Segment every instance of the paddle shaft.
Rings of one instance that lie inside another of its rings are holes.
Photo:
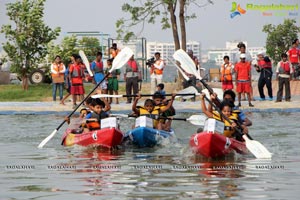
[[[176,96],[195,96],[195,93],[188,93],[186,94],[176,94]],[[152,94],[142,94],[139,96],[144,97],[155,96]],[[137,97],[140,95],[122,95],[122,97]],[[165,95],[161,95],[164,96],[171,96],[174,94],[163,94]]]

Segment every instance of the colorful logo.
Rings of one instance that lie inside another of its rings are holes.
[[[232,7],[230,11],[231,12],[230,17],[233,18],[238,15],[245,14],[246,12],[246,10],[240,7],[240,4],[235,3],[237,2],[232,2]]]

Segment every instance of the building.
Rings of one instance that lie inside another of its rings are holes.
[[[169,65],[168,59],[170,59],[174,60],[173,57],[173,55],[175,51],[175,45],[174,43],[170,43],[152,42],[147,42],[147,59],[149,59],[154,56],[154,55],[156,52],[160,52],[161,54],[161,58],[165,60],[167,65],[168,63]],[[193,52],[194,56],[196,56],[200,61],[201,59],[201,47],[200,42],[194,41],[188,41],[187,44],[187,50],[191,49]]]
[[[223,58],[225,55],[229,56],[232,61],[235,57],[235,55],[238,51],[237,44],[240,42],[234,41],[232,42],[226,42],[226,47],[224,48],[220,48],[210,49],[208,52],[208,61],[210,61],[214,62],[218,65],[221,65],[223,62]],[[249,52],[253,59],[256,59],[257,54],[260,52],[266,52],[266,49],[263,47],[249,47],[247,42],[245,41],[243,41],[247,48],[246,48],[248,52]]]

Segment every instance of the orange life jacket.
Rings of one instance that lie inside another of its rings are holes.
[[[54,63],[53,64],[53,70],[57,72],[55,75],[55,73],[51,73],[51,76],[54,77],[64,76],[64,73],[59,73],[63,68],[63,63],[58,64]]]
[[[87,126],[89,130],[95,130],[100,129],[100,124],[97,120],[97,122],[93,121],[91,122],[87,122]]]
[[[226,79],[226,81],[232,81],[232,63],[229,63],[228,65],[227,63],[226,67],[224,63],[221,67],[221,81],[225,81],[225,77]]]
[[[153,74],[162,75],[163,73],[163,67],[162,69],[158,69],[153,66],[151,69],[150,74],[155,73]],[[163,63],[164,61],[160,59],[160,60],[155,61],[156,66],[157,65],[160,65],[162,61]]]

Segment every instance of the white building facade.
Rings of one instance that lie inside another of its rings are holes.
[[[221,48],[211,49],[208,51],[208,61],[215,61],[217,65],[221,65],[223,62],[223,58],[225,55],[229,56],[232,61],[235,57],[235,55],[238,51],[237,44],[240,42],[235,42],[235,41],[233,42],[226,42],[226,46],[225,48]],[[266,49],[263,47],[249,47],[247,42],[245,41],[242,42],[246,45],[246,51],[248,51],[254,60],[255,59],[256,59],[257,54],[261,52],[266,52]]]
[[[166,61],[166,64],[170,64],[169,63],[168,59],[174,60],[173,57],[173,55],[175,51],[175,47],[174,43],[170,43],[152,42],[147,42],[147,55],[147,59],[149,59],[154,56],[155,53],[158,52],[161,54],[161,58]],[[187,44],[187,50],[192,50],[195,57],[196,56],[200,61],[201,59],[201,46],[200,42],[194,41],[188,41]]]

